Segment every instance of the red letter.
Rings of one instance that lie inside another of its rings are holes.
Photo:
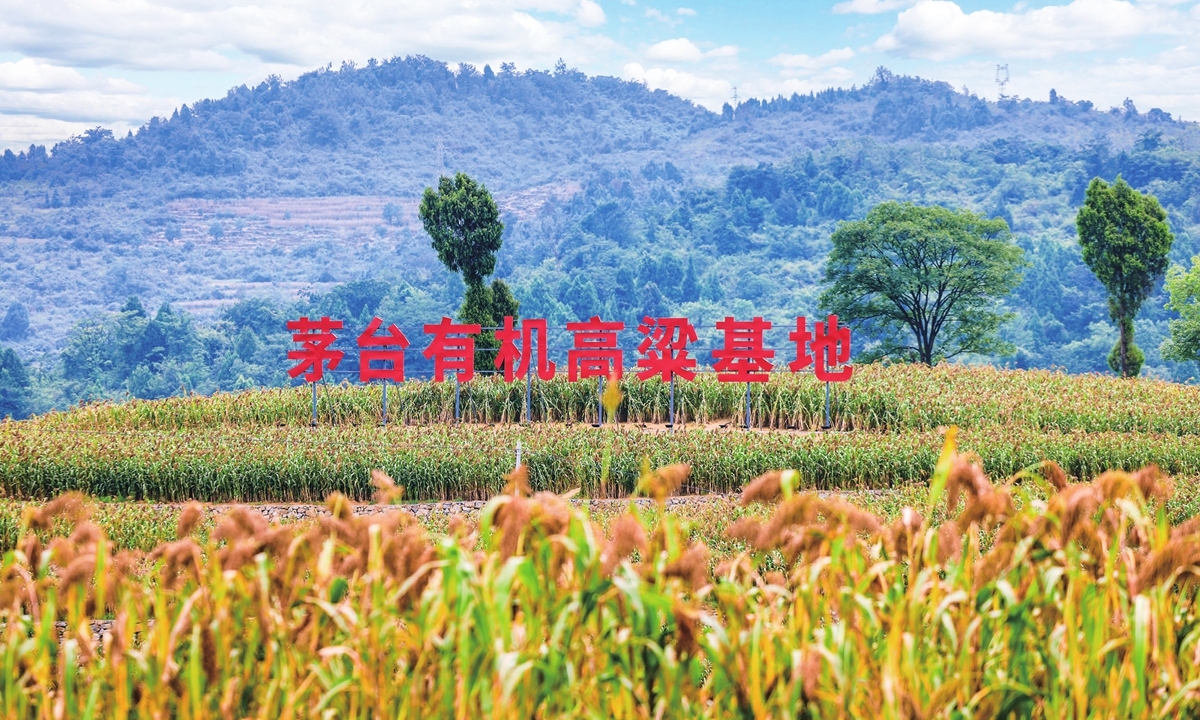
[[[331,330],[342,329],[343,323],[339,320],[332,320],[327,315],[316,322],[306,317],[286,322],[286,328],[293,331],[293,342],[303,343],[301,350],[290,350],[287,355],[288,359],[299,360],[299,364],[288,370],[289,377],[295,378],[304,372],[306,382],[316,382],[322,379],[326,362],[329,370],[336,369],[345,353],[328,348],[337,339]]]
[[[850,355],[850,328],[838,328],[838,320],[836,315],[829,315],[827,326],[819,322],[815,323],[815,337],[812,342],[812,348],[816,357],[814,372],[817,380],[825,382],[842,382],[852,378],[853,368],[848,366],[833,373],[827,368],[848,362]]]
[[[477,324],[454,324],[449,317],[443,317],[440,323],[435,325],[427,324],[423,326],[425,334],[434,336],[429,346],[422,354],[427,358],[435,359],[435,382],[444,382],[446,371],[454,372],[461,381],[466,382],[472,380],[474,373],[474,340],[469,335],[481,332],[481,326]],[[451,337],[452,334],[468,336],[466,337]]]
[[[510,315],[504,318],[504,328],[495,331],[495,337],[501,343],[494,361],[495,367],[499,368],[503,364],[505,382],[513,382],[516,376],[513,365],[520,360],[521,354],[515,342],[520,336],[520,331],[513,329],[513,319]]]
[[[360,382],[368,382],[373,379],[380,379],[404,382],[404,349],[409,346],[409,342],[402,332],[393,324],[389,325],[386,336],[374,336],[382,324],[381,318],[374,317],[364,332],[358,337],[357,342],[360,349]],[[371,361],[392,362],[392,368],[370,368]],[[361,349],[370,347],[387,348],[399,348],[376,350]]]
[[[716,329],[724,331],[724,348],[711,353],[717,361],[714,365],[719,382],[767,382],[769,378],[768,372],[774,367],[769,359],[774,357],[775,351],[763,348],[763,333],[772,327],[772,323],[756,316],[752,321],[737,321],[732,317],[728,317],[716,323]]]
[[[568,351],[568,381],[575,382],[578,378],[609,377],[615,373],[616,379],[620,379],[623,369],[623,352],[617,345],[617,332],[625,329],[624,322],[602,322],[598,316],[593,316],[589,321],[568,323],[566,327],[567,331],[574,333],[573,349]]]
[[[812,338],[812,334],[806,328],[806,317],[797,317],[796,324],[796,330],[789,334],[789,339],[793,340],[796,344],[796,353],[797,359],[789,364],[789,369],[793,372],[797,372],[807,367],[813,363],[812,355],[809,352],[807,345]]]
[[[537,376],[544,381],[553,379],[556,368],[555,364],[548,360],[548,334],[547,321],[543,319],[523,319],[521,323],[521,331],[514,330],[512,316],[506,316],[504,328],[496,331],[495,337],[502,342],[494,362],[496,368],[504,367],[505,382],[511,382],[517,378],[524,378],[528,372],[533,349],[533,334],[537,332]],[[515,341],[520,336],[522,340],[522,349],[518,350]],[[513,364],[519,360],[519,364],[514,371]]]
[[[688,358],[687,343],[697,341],[697,336],[694,328],[686,318],[656,318],[645,317],[637,330],[647,336],[637,347],[644,357],[637,362],[637,367],[647,368],[638,374],[638,379],[645,380],[655,375],[661,375],[664,382],[669,382],[676,373],[684,380],[694,380],[695,372],[687,369],[696,366],[697,362],[694,358]]]

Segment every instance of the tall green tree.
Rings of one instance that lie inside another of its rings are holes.
[[[8,308],[3,318],[0,322],[0,340],[22,340],[27,337],[30,325],[28,311],[25,305],[19,302],[13,302]]]
[[[485,328],[502,325],[505,316],[518,316],[519,305],[506,284],[497,278],[488,287],[484,279],[495,271],[496,253],[501,249],[504,226],[500,221],[497,207],[488,189],[460,171],[454,178],[440,177],[437,190],[426,188],[419,209],[419,215],[441,262],[451,271],[461,273],[466,288],[458,319],[465,323],[477,323]],[[480,370],[492,370],[495,354],[491,351],[500,346],[492,330],[484,330],[476,340],[476,367]]]
[[[437,190],[426,188],[419,209],[419,215],[441,262],[452,272],[460,272],[466,286],[481,285],[485,277],[494,273],[497,253],[501,247],[504,225],[500,222],[498,208],[487,189],[462,172],[457,172],[453,179],[444,176],[439,179]]]
[[[1024,252],[1013,243],[1006,222],[939,206],[924,207],[909,203],[885,202],[873,208],[864,220],[842,223],[831,237],[833,248],[827,260],[824,276],[826,287],[819,300],[822,308],[839,316],[840,321],[863,329],[879,343],[860,357],[914,360],[930,364],[966,353],[1009,354],[1014,348],[996,336],[1000,325],[1012,315],[996,311],[1000,301],[1020,283]]]
[[[467,287],[459,314],[460,322],[481,325],[484,329],[476,339],[476,371],[490,371],[494,369],[495,349],[499,347],[494,330],[486,329],[502,326],[506,316],[519,317],[519,304],[504,281],[496,279],[489,286],[481,283]]]
[[[1119,176],[1112,186],[1095,177],[1087,188],[1084,204],[1077,215],[1076,224],[1083,259],[1107,290],[1110,318],[1118,325],[1119,337],[1108,358],[1109,367],[1123,377],[1137,377],[1144,362],[1144,354],[1134,343],[1134,319],[1142,304],[1152,291],[1155,283],[1166,272],[1173,236],[1166,221],[1166,214],[1154,196],[1136,191]]]
[[[31,382],[29,374],[23,362],[11,348],[0,349],[0,420],[6,417],[21,419],[28,415],[31,396]]]
[[[1171,267],[1167,274],[1166,285],[1169,295],[1169,301],[1165,307],[1180,314],[1180,318],[1170,321],[1170,337],[1162,344],[1161,353],[1165,359],[1181,361],[1200,361],[1200,256],[1192,257],[1192,267],[1185,271],[1183,267],[1178,265]]]

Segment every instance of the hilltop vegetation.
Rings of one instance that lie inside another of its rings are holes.
[[[356,308],[395,314],[387,319],[416,325],[453,311],[461,301],[462,283],[440,266],[416,218],[416,197],[442,173],[465,170],[496,193],[507,226],[496,274],[511,286],[525,316],[547,316],[554,325],[596,314],[627,321],[658,312],[682,313],[704,324],[727,314],[783,320],[815,311],[828,239],[838,221],[861,218],[874,203],[892,199],[965,208],[1007,221],[1032,264],[1007,304],[1018,316],[1003,332],[1017,354],[987,361],[1104,372],[1115,337],[1102,288],[1081,261],[1072,222],[1090,178],[1118,176],[1161,199],[1176,240],[1170,259],[1183,264],[1200,251],[1200,131],[1160,111],[1140,112],[1130,103],[1107,112],[1067,99],[988,101],[937,82],[880,73],[866,86],[741,104],[717,114],[643,85],[558,68],[553,72],[452,68],[422,57],[316,71],[287,84],[274,79],[180,109],[123,139],[99,129],[46,150],[37,148],[0,158],[0,288],[28,314],[30,327],[1,339],[34,364],[32,410],[63,407],[83,397],[162,394],[279,381],[276,359],[247,362],[247,347],[282,348],[288,339],[278,325],[249,323],[239,299],[263,297],[272,319],[318,305],[349,281],[377,282],[383,296]],[[115,325],[131,294],[151,309],[167,301],[198,341],[124,358],[125,369],[74,382],[62,351],[76,345],[94,326]],[[1147,300],[1135,326],[1149,374],[1182,380],[1196,373],[1194,363],[1164,362],[1158,350],[1171,316],[1160,289]],[[237,361],[267,369],[229,373]]]

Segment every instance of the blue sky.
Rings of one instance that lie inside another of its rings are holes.
[[[639,80],[716,109],[733,95],[764,97],[865,82],[877,67],[942,80],[994,99],[996,64],[1007,63],[1011,72],[1008,94],[1044,99],[1051,88],[1071,99],[1090,99],[1103,109],[1131,98],[1142,111],[1158,107],[1188,119],[1200,119],[1200,0],[1065,0],[1015,3],[978,0],[859,0],[739,2],[708,0],[443,0],[422,3],[403,0],[298,0],[255,3],[219,0],[0,0],[0,148],[22,148],[34,143],[48,145],[99,124],[122,132],[202,97],[222,97],[230,86],[257,82],[273,72],[289,79],[321,65],[419,53],[447,61],[549,69],[558,57],[582,71]]]

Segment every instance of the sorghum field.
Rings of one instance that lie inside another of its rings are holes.
[[[405,513],[357,517],[341,495],[328,499],[331,515],[305,525],[272,526],[245,506],[200,529],[204,512],[195,504],[180,513],[176,536],[147,553],[117,549],[80,496],[68,495],[22,513],[17,548],[5,552],[0,574],[0,700],[6,718],[589,717],[605,718],[850,717],[1188,717],[1200,712],[1200,626],[1195,579],[1200,558],[1200,517],[1171,526],[1168,514],[1173,485],[1154,468],[1102,474],[1090,483],[1070,484],[1059,467],[1044,462],[1000,483],[990,482],[973,456],[956,452],[951,430],[925,490],[889,520],[839,497],[800,491],[796,472],[768,472],[743,489],[738,517],[722,524],[720,557],[696,536],[696,522],[662,511],[662,500],[688,480],[686,465],[641,473],[635,491],[661,504],[649,514],[633,503],[602,525],[557,494],[530,493],[520,470],[474,522],[457,519],[433,536]],[[396,498],[389,478],[375,474],[380,502]]]
[[[452,423],[453,385],[394,388],[387,428],[378,421],[379,389],[322,388],[319,426],[308,426],[309,396],[305,389],[93,406],[0,426],[0,701],[5,718],[373,718],[1188,717],[1200,714],[1200,633],[1196,578],[1200,564],[1200,397],[1195,386],[945,366],[937,368],[865,367],[833,396],[834,431],[820,432],[824,389],[807,378],[780,377],[753,395],[756,429],[735,428],[745,390],[704,381],[679,387],[680,425],[667,432],[662,385],[628,381],[607,396],[606,425],[594,429],[596,391],[555,381],[537,385],[538,410],[524,423],[522,392],[486,378],[463,388],[464,421]],[[325,501],[325,514],[271,524],[252,505],[212,506],[193,501]],[[465,515],[425,514],[392,503],[428,498],[487,498],[481,510]],[[669,495],[728,492],[684,504]],[[374,498],[370,514],[352,503]],[[518,441],[524,464],[513,471]]]
[[[382,428],[380,387],[319,387],[318,426],[309,427],[311,395],[305,388],[91,406],[0,426],[0,494],[15,499],[43,499],[76,489],[94,497],[162,501],[320,501],[334,491],[358,500],[371,497],[370,470],[382,468],[406,488],[408,500],[489,498],[501,490],[503,476],[514,467],[519,442],[533,489],[563,492],[577,487],[587,497],[622,497],[635,487],[643,460],[656,467],[684,461],[693,469],[684,493],[730,492],[770,469],[795,468],[805,489],[888,489],[926,479],[942,443],[939,427],[959,425],[961,446],[982,456],[987,473],[1005,477],[1041,460],[1054,460],[1073,478],[1086,481],[1109,469],[1136,469],[1152,462],[1173,476],[1200,476],[1200,387],[1153,381],[945,365],[936,367],[860,366],[851,382],[834,387],[831,402],[834,432],[823,432],[824,390],[812,377],[783,374],[752,390],[752,430],[742,429],[745,386],[716,383],[709,375],[677,386],[678,427],[666,432],[667,395],[664,383],[622,380],[623,399],[602,428],[595,428],[597,385],[560,380],[533,383],[532,420],[523,417],[525,386],[482,377],[461,387],[462,422],[454,422],[454,384],[412,383],[390,390],[388,426]]]

